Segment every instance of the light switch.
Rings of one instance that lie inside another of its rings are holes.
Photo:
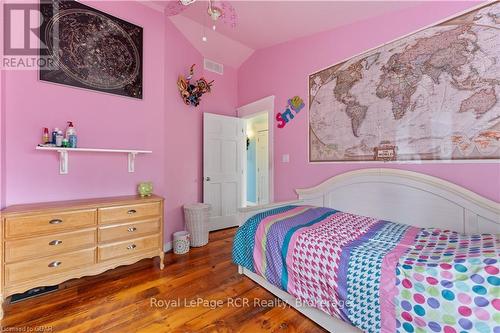
[[[283,154],[282,157],[282,162],[285,163],[289,163],[290,159],[290,158],[289,154]]]

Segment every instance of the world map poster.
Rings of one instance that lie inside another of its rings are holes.
[[[309,156],[311,162],[339,161],[408,160],[445,160],[500,159],[500,3],[496,2],[429,28],[425,29],[313,74],[309,76]]]

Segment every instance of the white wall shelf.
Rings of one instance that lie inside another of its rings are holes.
[[[59,174],[67,174],[69,165],[69,152],[82,152],[105,153],[121,153],[128,154],[128,172],[135,172],[135,161],[136,155],[141,154],[149,154],[153,151],[145,150],[114,149],[90,148],[73,148],[53,147],[37,146],[36,150],[50,151],[54,151],[59,153]]]

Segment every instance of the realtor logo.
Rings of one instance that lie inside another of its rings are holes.
[[[45,69],[54,67],[54,62],[52,58],[47,56],[39,56],[39,49],[45,49],[46,45],[40,40],[40,27],[42,23],[42,17],[37,3],[4,3],[3,8],[3,51],[1,65],[2,69],[28,69],[41,68]]]
[[[38,55],[38,47],[45,47],[40,39],[40,21],[41,15],[37,4],[17,3],[13,3],[11,4],[4,4],[4,37],[4,55]]]

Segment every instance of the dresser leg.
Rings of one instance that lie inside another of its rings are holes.
[[[3,295],[0,295],[0,320],[2,320],[4,316],[4,312],[3,307],[4,303],[4,299]]]
[[[163,270],[165,265],[164,264],[164,257],[165,255],[163,251],[160,251],[160,269]]]

